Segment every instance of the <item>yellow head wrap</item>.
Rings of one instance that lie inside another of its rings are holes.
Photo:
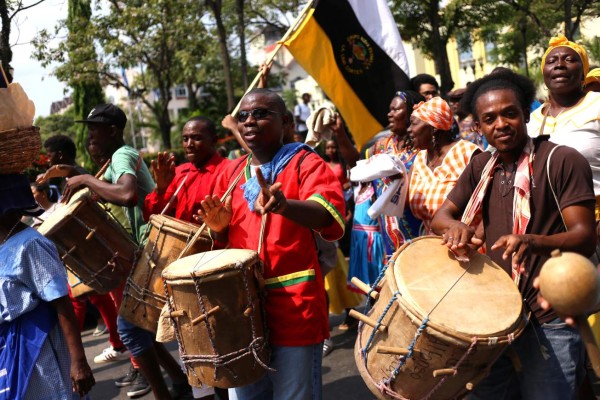
[[[586,76],[584,83],[584,86],[596,81],[600,82],[600,68],[596,68],[589,71],[589,72]]]
[[[560,34],[556,37],[552,37],[549,42],[549,46],[542,58],[541,65],[542,72],[544,67],[547,55],[555,48],[560,47],[568,47],[572,49],[580,56],[583,66],[583,70],[584,76],[588,74],[589,68],[589,62],[587,53],[584,47],[574,42],[569,41],[564,35]]]

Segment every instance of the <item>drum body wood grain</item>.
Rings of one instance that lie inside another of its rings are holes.
[[[252,383],[259,379],[266,371],[270,356],[264,312],[261,304],[262,282],[261,274],[262,264],[256,252],[248,250],[227,249],[211,251],[182,258],[168,266],[163,272],[163,278],[167,289],[168,301],[182,360],[186,368],[190,385],[197,386],[201,383],[220,388],[232,388]]]
[[[63,261],[68,269],[86,285],[99,294],[103,294],[122,285],[127,277],[134,262],[137,246],[123,227],[115,220],[96,202],[86,195],[80,195],[71,200],[68,204],[59,208],[38,228],[39,232],[54,242]]]
[[[164,215],[151,215],[148,227],[149,231],[148,240],[138,260],[127,280],[119,313],[123,317],[137,326],[156,333],[160,313],[166,301],[164,286],[161,275],[164,269],[179,257],[180,253],[197,231],[199,226]],[[208,233],[204,233],[194,244],[190,251],[190,255],[211,250],[213,244]]]
[[[93,289],[86,285],[75,275],[67,268],[67,276],[71,291],[72,296],[76,298],[82,296],[95,293]]]
[[[422,237],[406,244],[397,251],[388,265],[378,299],[367,315],[374,320],[378,320],[386,327],[385,332],[375,331],[371,326],[361,323],[355,347],[355,357],[359,371],[370,389],[378,398],[451,399],[465,394],[468,389],[485,377],[489,368],[508,344],[522,333],[526,323],[520,294],[508,274],[487,257],[476,252],[469,252],[470,262],[458,262],[437,237]],[[398,349],[410,351],[409,355],[400,355]]]

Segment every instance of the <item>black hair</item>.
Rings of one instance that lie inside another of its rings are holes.
[[[276,93],[268,89],[264,88],[254,88],[247,93],[244,97],[251,95],[261,95],[267,97],[276,107],[276,111],[280,113],[283,116],[287,110],[284,100]]]
[[[57,152],[59,151],[72,160],[75,160],[76,156],[76,148],[75,144],[71,138],[67,136],[58,134],[47,139],[44,143],[44,147],[49,149],[53,152]]]
[[[407,107],[407,116],[410,120],[410,115],[412,114],[414,106],[425,100],[425,98],[417,92],[412,90],[402,90],[396,92],[394,97],[398,97],[402,99],[405,103]]]
[[[530,79],[511,70],[504,68],[489,74],[475,81],[468,86],[461,101],[461,110],[464,112],[473,116],[474,120],[478,121],[478,116],[476,112],[476,103],[479,97],[485,93],[493,90],[504,89],[512,90],[515,94],[527,120],[531,110],[531,105],[534,99],[536,91],[533,83]]]
[[[433,85],[436,89],[437,90],[439,90],[439,85],[437,81],[434,76],[427,74],[418,74],[410,80],[413,90],[418,92],[422,84],[429,84]]]
[[[50,185],[46,183],[39,184],[34,182],[30,184],[33,187],[39,192],[44,193],[49,200],[50,197]]]
[[[210,119],[206,117],[202,116],[197,116],[189,119],[186,123],[186,124],[190,122],[199,122],[203,123],[206,127],[211,136],[216,139],[217,137],[217,131],[215,123]]]

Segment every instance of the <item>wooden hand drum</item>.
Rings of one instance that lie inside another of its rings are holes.
[[[441,399],[455,398],[465,393],[484,377],[488,369],[509,343],[521,334],[526,325],[521,296],[508,274],[487,257],[476,252],[469,252],[470,262],[458,262],[439,237],[421,237],[403,245],[393,256],[386,269],[384,282],[380,285],[378,299],[367,315],[363,316],[355,346],[355,357],[359,371],[372,392],[380,398]]]
[[[186,368],[190,385],[197,386],[201,383],[220,388],[229,388],[242,386],[258,380],[266,371],[270,355],[264,314],[261,301],[262,263],[254,250],[226,249],[207,252],[182,258],[169,265],[163,272],[169,309],[179,347],[181,358]]]
[[[84,191],[79,193],[66,205],[59,208],[45,221],[38,228],[39,232],[54,242],[62,259],[68,270],[78,277],[81,282],[99,294],[103,294],[122,285],[129,273],[134,262],[137,246],[123,227],[115,220],[96,202],[91,199]]]
[[[119,313],[124,318],[136,325],[152,332],[156,332],[160,313],[166,301],[165,292],[161,274],[166,267],[178,258],[181,252],[198,230],[200,226],[163,215],[152,215],[150,218],[148,240],[139,258],[127,280]],[[200,237],[193,245],[190,250],[190,254],[198,253],[211,250],[213,243],[208,233],[204,231]]]

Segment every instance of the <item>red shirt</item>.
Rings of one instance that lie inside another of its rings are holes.
[[[319,343],[329,337],[328,316],[325,299],[324,283],[319,264],[313,231],[277,214],[269,213],[267,219],[263,247],[260,255],[265,265],[264,270],[267,292],[265,307],[271,343],[280,346],[304,346]],[[341,238],[344,231],[344,202],[339,181],[324,161],[316,154],[301,150],[277,177],[275,182],[281,182],[284,195],[288,199],[316,201],[327,209],[334,218],[333,223],[320,231],[321,237],[331,241]],[[228,233],[230,247],[257,250],[262,216],[250,211],[244,198],[242,186],[250,176],[249,157],[234,161],[218,179],[215,194],[222,196],[232,181],[245,169],[245,174],[232,192],[232,204],[233,214]]]
[[[171,205],[165,214],[184,221],[192,222],[192,217],[200,207],[200,202],[204,199],[206,195],[212,195],[214,190],[217,178],[230,163],[231,161],[222,157],[216,152],[205,165],[199,168],[188,162],[176,167],[175,176],[163,194],[158,194],[156,189],[147,195],[144,204],[144,218],[147,222],[151,214],[160,214],[179,186],[184,178],[187,176],[186,181]]]

